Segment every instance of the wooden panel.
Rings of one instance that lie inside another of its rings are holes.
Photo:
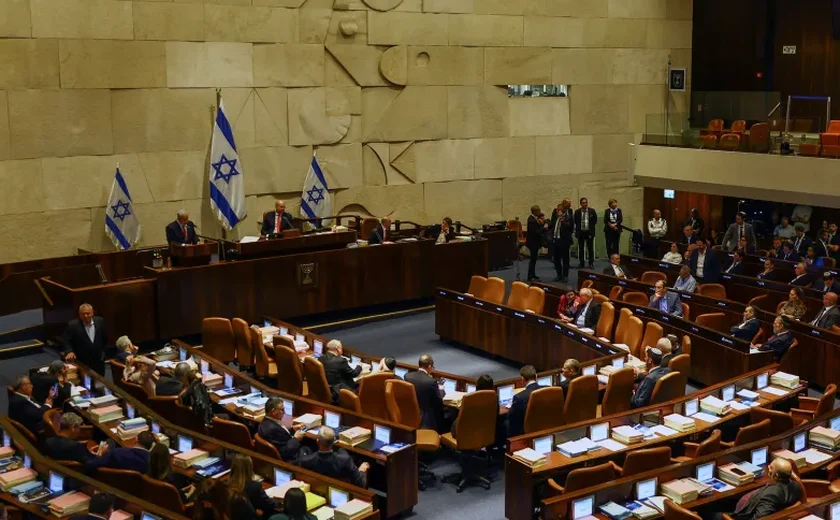
[[[723,229],[723,197],[719,196],[681,191],[676,191],[674,199],[664,199],[664,190],[656,188],[644,187],[644,230],[647,237],[647,222],[651,218],[655,209],[659,209],[669,225],[667,239],[677,241],[683,236],[682,230],[692,208],[697,208],[704,220],[705,234],[707,238],[711,229]]]

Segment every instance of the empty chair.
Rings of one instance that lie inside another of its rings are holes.
[[[385,383],[385,399],[390,421],[416,430],[416,444],[418,452],[436,452],[440,447],[440,436],[433,429],[420,429],[421,415],[414,387],[411,383],[392,378]],[[426,486],[422,483],[424,478],[435,480],[435,476],[422,462],[418,461],[421,480],[419,486],[421,490]]]
[[[373,231],[380,223],[378,218],[374,217],[366,217],[362,219],[359,234],[359,238],[367,240],[370,235]]]
[[[149,497],[153,497],[154,503],[159,506],[183,516],[187,516],[191,517],[192,503],[186,504],[182,502],[179,490],[174,486],[166,482],[153,479],[145,475],[142,476],[143,484],[142,489],[144,490],[142,496]]]
[[[689,354],[684,354],[684,353],[673,357],[669,360],[668,364],[668,368],[672,371],[680,372],[688,378],[690,374],[691,364],[691,358]]]
[[[711,133],[717,134],[722,133],[724,126],[724,121],[721,119],[713,119],[709,121],[706,132]]]
[[[622,299],[624,302],[642,307],[647,307],[649,303],[649,297],[645,293],[637,291],[631,291],[623,293]]]
[[[629,319],[624,336],[624,344],[628,346],[631,353],[642,360],[640,355],[644,328],[643,322],[638,318],[632,315]]]
[[[609,299],[612,300],[618,300],[622,293],[624,289],[622,286],[616,286],[612,287],[609,294]]]
[[[742,120],[735,120],[732,124],[730,129],[730,133],[737,134],[744,134],[746,129],[746,121]]]
[[[539,287],[532,286],[528,288],[526,310],[534,313],[538,315],[542,315],[544,311],[545,301],[545,291]]]
[[[770,151],[770,125],[767,123],[756,123],[750,128],[749,143],[749,149],[753,152],[765,153]]]
[[[235,361],[236,356],[235,343],[231,321],[229,319],[217,317],[205,318],[202,323],[202,336],[203,352],[216,360],[226,364]]]
[[[621,467],[616,466],[616,470],[619,474],[618,478],[623,478],[653,470],[659,468],[663,468],[674,462],[671,458],[671,449],[668,445],[659,447],[634,450],[628,453]]]
[[[527,297],[528,285],[522,282],[516,281],[512,283],[510,293],[508,297],[506,305],[509,307],[520,310],[525,310],[527,303]]]
[[[276,362],[269,359],[269,358],[262,340],[262,335],[258,327],[254,326],[251,331],[251,341],[252,347],[255,353],[255,364],[256,374],[258,378],[267,379],[276,379],[278,374],[278,370]]]
[[[467,293],[472,295],[478,299],[484,299],[485,292],[487,283],[487,278],[483,276],[477,275],[473,275],[471,278],[470,284],[468,288]]]
[[[762,344],[767,341],[766,340],[766,336],[767,336],[765,329],[761,328],[759,328],[759,329],[756,333],[751,340],[752,345],[753,344]]]
[[[690,314],[691,314],[689,305],[685,302],[681,302],[682,313],[683,315],[682,317],[686,320],[690,320]]]
[[[363,413],[362,411],[361,402],[357,394],[350,390],[345,388],[339,389],[338,404],[341,408],[357,413]]]
[[[741,446],[762,440],[770,437],[771,427],[771,423],[770,419],[765,419],[759,422],[739,429],[734,442],[725,442],[721,441],[721,446],[725,449]]]
[[[581,288],[591,288],[594,286],[594,282],[591,280],[583,280],[585,281],[581,284]]]
[[[604,302],[601,306],[601,313],[595,329],[595,335],[598,337],[603,337],[607,338],[611,337],[615,318],[615,308],[610,302]]]
[[[682,354],[686,354],[690,355],[691,353],[691,337],[687,334],[682,337],[681,344],[681,350]]]
[[[720,284],[714,283],[707,283],[705,284],[699,284],[697,287],[697,292],[698,294],[712,298],[726,300],[726,291],[724,286]]]
[[[619,312],[619,317],[616,329],[614,335],[614,343],[627,344],[624,340],[628,329],[629,320],[633,315],[631,310],[627,308],[622,308]]]
[[[222,419],[218,417],[213,417],[211,424],[212,428],[211,432],[212,436],[220,440],[248,450],[254,451],[254,443],[247,426],[238,422]]]
[[[597,416],[598,394],[598,381],[596,375],[588,375],[584,376],[580,376],[571,381],[568,387],[568,394],[565,398],[564,411],[565,419],[567,424],[571,424],[582,421],[595,418]]]
[[[267,457],[272,459],[283,460],[282,456],[274,445],[264,439],[257,433],[254,437],[254,451]]]
[[[573,492],[591,487],[608,482],[616,478],[616,472],[614,463],[608,462],[597,466],[578,468],[570,471],[566,479],[564,486],[560,486],[553,478],[548,478],[548,483],[551,490],[560,494]]]
[[[137,471],[131,470],[116,469],[104,467],[98,467],[93,476],[99,481],[104,482],[113,487],[130,494],[136,494],[137,490],[142,489],[143,483],[143,475]]]
[[[594,294],[593,292],[593,300],[597,302],[598,303],[603,304],[609,301],[609,299],[606,295],[600,294]]]
[[[685,389],[687,382],[687,377],[678,372],[671,372],[660,378],[656,383],[650,398],[649,405],[660,404],[681,397],[685,395]]]
[[[313,357],[306,357],[304,360],[304,373],[306,378],[308,389],[308,397],[314,399],[323,403],[328,404],[332,402],[332,396],[330,388],[327,381],[322,363]]]
[[[251,336],[251,332],[246,321],[240,318],[233,318],[231,322],[234,338],[234,342],[236,354],[236,359],[240,369],[245,370],[254,366],[254,353],[252,347]],[[261,332],[258,339],[262,340]]]
[[[802,156],[816,156],[820,155],[821,145],[819,144],[807,143],[803,143],[799,145],[798,154]]]
[[[484,449],[495,443],[496,425],[498,410],[498,400],[495,390],[483,390],[467,394],[463,397],[457,420],[457,438],[453,437],[451,433],[446,433],[441,436],[441,442],[450,449],[458,451],[460,456],[461,473],[445,477],[444,482],[457,482],[457,491],[461,492],[470,482],[476,482],[486,489],[490,488],[489,474],[490,470],[489,452]],[[482,470],[478,470],[475,464],[468,461],[472,457],[478,457],[482,459]]]
[[[702,148],[711,149],[716,148],[717,144],[717,136],[709,134],[710,135],[704,135],[700,136],[700,143]]]
[[[601,405],[601,417],[612,415],[631,409],[631,401],[635,380],[635,374],[633,369],[629,366],[618,370],[610,374],[606,387],[605,393]]]
[[[719,149],[730,151],[735,151],[739,149],[741,140],[741,136],[737,134],[732,133],[728,133],[721,136],[719,142]]]
[[[701,516],[689,510],[684,508],[668,499],[666,499],[664,503],[664,520],[702,520]]]
[[[665,273],[658,271],[645,271],[640,278],[640,282],[648,284],[653,285],[658,281],[661,280],[667,283],[667,276]]]
[[[485,286],[485,293],[483,299],[491,303],[500,304],[504,301],[505,291],[505,283],[503,279],[496,277],[489,277]]]
[[[689,442],[687,441],[683,443],[685,456],[677,458],[680,460],[690,460],[694,458],[699,458],[718,452],[722,450],[721,443],[721,431],[715,428],[705,440],[700,443]]]
[[[840,145],[840,120],[831,120],[826,131],[820,135],[821,144],[826,145]]]
[[[275,357],[275,364],[277,368],[277,386],[278,390],[295,395],[303,395],[303,377],[300,360],[294,348],[292,340],[287,337],[281,336],[274,336],[273,340]]]
[[[387,381],[396,377],[392,372],[380,372],[373,374],[367,375],[360,380],[359,390],[358,394],[361,407],[363,413],[384,420],[388,420],[388,412],[385,400],[385,385]]]
[[[768,306],[768,299],[769,299],[768,295],[764,294],[755,297],[750,300],[747,305],[755,307],[759,309],[763,308]]]
[[[823,394],[820,398],[815,398],[804,396],[798,396],[798,407],[790,411],[795,417],[798,416],[810,420],[821,417],[833,410],[837,389],[836,385],[832,383],[827,386]]]
[[[800,352],[798,340],[794,339],[791,345],[783,355],[779,361],[781,371],[791,373],[799,373],[800,359]]]
[[[565,418],[563,412],[564,393],[562,387],[546,387],[533,391],[529,398],[524,421],[524,433],[527,434],[561,426],[565,424]]]
[[[695,322],[697,325],[702,326],[724,333],[728,333],[730,331],[726,326],[726,315],[722,313],[708,313],[699,315],[696,317]]]
[[[664,333],[662,326],[653,321],[648,321],[645,326],[645,330],[641,345],[639,358],[643,359],[644,350],[648,347],[655,347],[658,341],[663,337]]]
[[[758,423],[766,419],[770,420],[770,436],[775,436],[789,431],[808,420],[799,417],[798,423],[794,424],[794,419],[791,414],[775,410],[759,407],[754,407],[750,409],[750,420],[753,424]]]

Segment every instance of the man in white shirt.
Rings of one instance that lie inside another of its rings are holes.
[[[795,278],[791,280],[790,284],[795,286],[804,287],[809,286],[811,283],[805,264],[800,262],[794,268]]]
[[[648,232],[651,238],[657,240],[663,239],[667,234],[667,224],[666,220],[661,218],[661,212],[658,208],[653,211],[653,218],[648,221]]]
[[[789,239],[794,236],[795,230],[793,226],[789,222],[789,218],[784,215],[781,219],[781,223],[775,228],[774,232],[774,236],[777,236],[781,238]]]
[[[690,268],[684,264],[680,269],[679,275],[674,285],[674,290],[684,292],[693,293],[696,289],[697,283],[695,278],[691,274]]]
[[[806,233],[810,231],[810,220],[812,215],[813,209],[810,205],[796,205],[792,213],[791,219],[795,226],[797,224],[802,224]]]

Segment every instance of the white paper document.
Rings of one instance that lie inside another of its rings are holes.
[[[769,386],[762,389],[760,391],[764,392],[779,396],[783,396],[790,392],[790,390],[781,389],[775,387]]]
[[[704,412],[700,412],[695,414],[690,418],[710,423],[714,423],[720,420],[720,417],[715,416]]]

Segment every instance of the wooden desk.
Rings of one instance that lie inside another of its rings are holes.
[[[769,516],[765,517],[765,520],[788,520],[805,518],[810,514],[825,519],[830,519],[831,507],[840,501],[840,491],[820,498],[811,500],[795,508]]]
[[[268,239],[262,238],[255,242],[246,243],[223,240],[226,252],[233,252],[242,259],[312,251],[346,248],[347,244],[356,242],[357,236],[355,231],[331,232],[294,236],[289,238]]]
[[[490,231],[484,232],[480,235],[488,241],[488,248],[489,266],[490,270],[497,270],[511,266],[518,258],[518,232],[511,230],[502,230],[500,231]]]
[[[660,404],[568,425],[558,429],[532,433],[509,439],[505,464],[505,508],[507,519],[527,519],[535,505],[534,490],[549,477],[564,478],[572,469],[604,463],[610,460],[621,462],[628,451],[637,449],[668,445],[672,447],[672,456],[682,455],[682,442],[702,440],[715,428],[721,428],[733,438],[738,426],[748,423],[750,412],[733,410],[712,424],[697,420],[698,426],[696,432],[682,433],[666,437],[657,437],[617,452],[602,449],[579,457],[569,458],[556,451],[548,455],[546,464],[532,468],[509,456],[520,449],[532,447],[535,439],[551,435],[555,445],[587,436],[589,427],[609,421],[611,429],[618,426],[650,423],[662,424],[664,416],[674,413],[683,413],[685,402],[711,395],[719,396],[723,387],[735,384],[736,389],[744,388],[752,389],[757,375],[778,371],[778,365],[771,365],[736,378],[706,388],[696,393]],[[802,385],[798,388],[789,390],[783,397],[760,391],[760,401],[763,406],[786,408],[806,387]]]
[[[624,352],[592,335],[584,333],[557,320],[482,301],[465,294],[445,289],[437,289],[435,331],[443,339],[451,340],[518,363],[534,365],[538,370],[561,367],[567,359],[572,358],[584,362],[602,359],[607,363],[612,359],[625,356]]]

